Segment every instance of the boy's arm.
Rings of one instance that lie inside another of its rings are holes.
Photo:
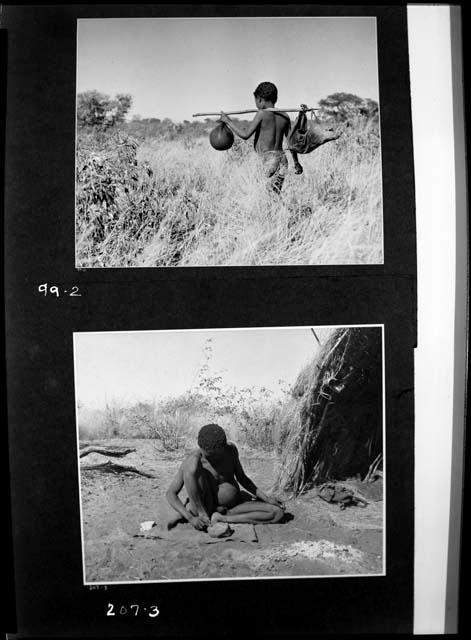
[[[303,168],[301,164],[299,163],[298,156],[297,152],[293,150],[289,150],[292,156],[295,168],[295,174],[299,174],[303,173]]]
[[[283,503],[274,496],[269,496],[255,485],[253,481],[247,476],[241,464],[239,457],[237,448],[233,445],[235,460],[235,466],[234,473],[235,477],[242,487],[252,494],[264,502],[284,508]]]
[[[220,120],[226,124],[236,135],[245,140],[251,137],[257,129],[262,121],[263,115],[259,110],[253,120],[248,126],[247,128],[231,120],[232,119],[223,112],[221,112]]]
[[[190,522],[191,514],[187,510],[184,505],[181,501],[178,495],[182,488],[184,483],[183,476],[183,463],[179,469],[177,473],[171,483],[166,493],[166,498],[171,507],[177,511],[186,521]]]

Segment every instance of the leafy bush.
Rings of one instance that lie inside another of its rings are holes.
[[[95,133],[82,134],[78,137],[76,173],[76,219],[77,233],[81,247],[86,244],[88,249],[87,254],[93,253],[93,247],[117,235],[121,238],[130,234],[137,240],[144,229],[155,229],[159,220],[157,189],[151,167],[144,161],[138,163],[137,156],[138,143],[132,138],[124,135],[119,131],[106,135]]]
[[[179,449],[185,445],[188,432],[188,427],[184,416],[177,411],[174,414],[161,412],[155,417],[153,426],[150,431],[150,436],[159,440],[166,451],[173,451]]]
[[[123,122],[132,104],[132,96],[125,94],[118,94],[113,100],[110,96],[94,91],[89,91],[77,94],[77,125],[79,128],[88,127],[98,128],[104,130]]]

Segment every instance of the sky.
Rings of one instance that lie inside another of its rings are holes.
[[[204,349],[211,338],[212,357],[210,367],[212,373],[221,375],[223,386],[239,388],[250,387],[265,387],[277,395],[281,395],[279,383],[280,378],[289,385],[293,384],[302,367],[314,358],[320,348],[309,328],[268,329],[114,332],[74,333],[76,399],[85,407],[97,409],[116,401],[120,404],[128,404],[139,400],[148,401],[179,395],[191,389],[195,382],[201,365],[205,363]],[[316,332],[321,342],[325,339],[327,330],[319,327]]]
[[[303,18],[225,18],[79,19],[78,24],[77,51],[77,92],[96,90],[105,94],[128,93],[134,97],[130,116],[163,118],[168,117],[175,121],[191,120],[193,113],[254,108],[253,91],[261,81],[271,81],[277,85],[279,93],[278,108],[297,108],[302,102],[314,107],[320,99],[336,92],[353,93],[364,98],[379,99],[375,18]]]

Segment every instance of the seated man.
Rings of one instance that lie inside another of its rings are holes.
[[[198,438],[199,448],[190,453],[181,465],[166,494],[166,498],[178,515],[169,521],[168,528],[172,528],[179,522],[187,521],[196,529],[205,531],[208,526],[217,522],[261,524],[275,523],[280,521],[284,514],[284,504],[276,498],[269,496],[257,487],[247,476],[242,468],[236,446],[227,442],[225,431],[217,424],[207,424],[199,431]],[[188,496],[186,504],[181,501],[178,495],[184,486]],[[241,491],[238,483],[255,498],[248,495]]]

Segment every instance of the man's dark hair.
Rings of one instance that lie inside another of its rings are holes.
[[[269,82],[261,82],[257,87],[254,92],[254,96],[276,103],[278,96],[278,92],[277,88],[273,83]]]
[[[227,440],[225,432],[218,424],[207,424],[200,429],[197,440],[199,446],[206,452],[210,454],[215,451],[223,448],[227,444]]]

